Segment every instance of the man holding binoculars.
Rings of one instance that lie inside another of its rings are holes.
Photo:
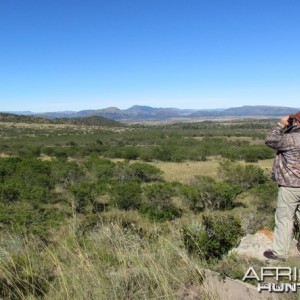
[[[278,151],[272,169],[272,177],[277,183],[279,188],[275,218],[275,225],[272,249],[264,252],[264,256],[270,259],[284,261],[287,259],[293,235],[294,226],[296,215],[300,214],[298,210],[300,202],[300,111],[295,114],[281,118],[276,127],[272,129],[270,133],[266,136],[265,144]]]

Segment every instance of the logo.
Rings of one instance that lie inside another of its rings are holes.
[[[299,280],[300,276],[300,270],[295,267],[294,268],[286,267],[262,267],[260,272],[256,272],[253,267],[249,267],[244,276],[242,281],[253,279],[257,281],[257,290],[260,292],[265,291],[277,293],[290,292],[296,292],[300,288],[300,284]],[[267,281],[276,281],[274,282],[265,282]]]

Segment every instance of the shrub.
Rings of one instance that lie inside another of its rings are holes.
[[[123,156],[125,159],[132,160],[136,160],[139,156],[139,151],[136,149],[132,147],[127,149],[126,149]]]
[[[54,149],[54,154],[56,158],[61,159],[67,160],[67,159],[69,155],[67,151],[68,150],[60,149],[61,148],[58,148]]]
[[[162,175],[162,171],[154,166],[144,163],[135,163],[130,166],[130,167],[133,171],[135,177],[136,177],[141,181],[146,182],[162,180],[161,173]]]
[[[139,208],[141,204],[141,195],[142,191],[140,186],[138,183],[134,182],[130,182],[128,183],[120,183],[114,184],[114,185],[111,191],[111,204],[119,208],[126,210]]]
[[[152,154],[153,158],[158,160],[165,161],[171,161],[172,159],[172,152],[170,148],[168,147],[157,147],[153,149]]]
[[[0,159],[0,182],[4,182],[6,178],[8,178],[14,174],[15,174],[17,167],[21,161],[21,159],[19,158],[4,158]]]
[[[213,210],[214,208],[221,209],[231,209],[235,206],[233,201],[239,192],[240,192],[238,188],[225,182],[218,182],[213,184],[210,193],[210,199],[211,203],[210,206]]]
[[[173,204],[171,199],[175,194],[175,189],[171,185],[167,184],[160,183],[156,183],[151,185],[144,188],[144,200],[143,204],[140,209],[140,213],[145,215],[149,217],[150,219],[158,221],[162,221],[171,220],[182,216],[182,211]]]
[[[0,198],[4,203],[8,203],[18,201],[20,197],[20,185],[17,184],[19,183],[12,181],[10,181],[3,184],[0,184]]]
[[[225,182],[216,182],[213,178],[206,176],[198,176],[194,178],[191,186],[185,185],[180,188],[180,192],[189,202],[191,209],[195,211],[200,211],[206,208],[213,210],[216,209],[229,209],[233,208],[234,204],[234,200],[236,196],[240,193],[240,189],[236,186]]]
[[[162,222],[172,220],[174,219],[182,216],[182,210],[178,208],[174,205],[170,203],[158,209],[150,205],[142,205],[139,211],[141,214],[146,215],[150,219],[154,221],[157,221]]]
[[[51,175],[53,179],[55,182],[60,184],[65,188],[70,185],[72,185],[80,182],[84,174],[84,173],[80,167],[77,163],[73,161],[69,162],[61,160],[56,160],[52,162],[51,167]]]
[[[144,189],[144,193],[147,200],[152,203],[159,207],[163,205],[165,205],[163,204],[171,199],[171,197],[175,195],[175,190],[170,184],[160,183],[155,183],[153,184],[145,187]]]
[[[56,208],[36,208],[26,203],[18,202],[20,203],[14,203],[10,205],[7,205],[0,203],[0,221],[1,227],[5,228],[11,231],[34,233],[44,240],[49,239],[49,233],[48,231],[51,227],[54,228],[60,225],[67,215],[62,211]]]
[[[205,207],[205,206],[200,189],[196,186],[186,185],[182,185],[179,190],[179,193],[188,201],[190,209],[194,211],[202,211]]]
[[[215,259],[219,259],[231,249],[235,245],[242,234],[241,226],[239,221],[232,216],[222,216],[204,215],[202,222],[199,226],[189,226],[183,228],[183,240],[185,247],[189,253],[193,253],[197,255],[201,258],[206,260],[211,261]]]
[[[232,184],[237,185],[243,189],[249,189],[259,184],[265,183],[267,179],[262,169],[256,166],[252,165],[245,165],[245,166],[228,161],[220,162],[219,171],[221,175],[225,181]]]
[[[38,205],[44,203],[48,203],[52,196],[50,191],[42,186],[36,185],[35,185],[28,187],[24,187],[22,188],[20,193],[21,195],[22,201],[31,203],[34,207],[38,207]]]
[[[85,166],[90,173],[92,175],[101,180],[109,180],[113,178],[115,171],[115,164],[109,160],[93,156],[86,160],[84,163]]]
[[[269,181],[265,183],[257,186],[251,190],[251,192],[254,196],[254,203],[256,204],[257,208],[258,211],[266,213],[272,213],[275,209],[278,190],[277,184],[275,182]]]
[[[15,176],[24,183],[25,186],[30,187],[36,185],[42,186],[46,189],[53,187],[53,181],[50,175],[51,175],[51,169],[50,162],[41,161],[36,159],[25,159],[19,163],[17,167]]]
[[[114,176],[115,180],[122,183],[127,182],[131,182],[136,181],[136,179],[133,171],[128,161],[124,161],[126,162],[117,162],[114,172]]]
[[[65,144],[68,146],[74,147],[77,146],[77,143],[74,141],[70,141]]]
[[[75,201],[75,207],[76,211],[80,213],[84,211],[86,207],[89,203],[93,202],[94,197],[93,192],[93,185],[92,185],[88,183],[82,183],[71,187],[71,193],[73,194]]]
[[[141,160],[145,161],[146,162],[151,162],[154,158],[153,150],[152,152],[150,149],[146,148],[147,149],[143,149],[141,152],[140,156]]]

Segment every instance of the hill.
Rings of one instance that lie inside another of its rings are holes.
[[[165,108],[156,108],[148,106],[143,106],[135,105],[131,107],[123,110],[116,107],[111,107],[95,110],[70,111],[56,112],[50,112],[35,114],[33,112],[31,116],[39,117],[42,123],[45,118],[50,119],[63,120],[62,122],[70,122],[64,119],[72,119],[92,117],[97,117],[119,121],[162,121],[174,119],[212,118],[233,117],[278,117],[291,114],[299,110],[299,108],[272,106],[265,106],[261,105],[255,106],[251,106],[233,107],[225,109],[203,109],[199,110],[191,109]],[[103,119],[96,122],[97,123],[110,123]],[[82,120],[81,122],[94,122],[91,120]],[[77,124],[78,121],[71,121]],[[16,114],[20,116],[21,112]],[[28,113],[27,112],[26,114],[29,118]]]
[[[76,125],[97,126],[120,127],[126,126],[125,125],[117,121],[102,117],[98,116],[83,117],[73,118],[57,118],[51,119],[44,117],[21,115],[6,113],[0,113],[0,122],[4,122],[25,123],[50,124],[71,124]]]
[[[199,111],[191,114],[190,117],[221,117],[230,116],[234,117],[263,116],[277,117],[291,114],[300,109],[296,108],[287,107],[271,106],[243,106],[241,107],[234,107],[226,109],[222,111],[213,111],[215,112],[207,111]]]
[[[189,116],[192,113],[198,111],[194,109],[161,108],[155,108],[148,106],[143,106],[135,105],[127,109],[123,110],[116,107],[110,107],[102,109],[94,110],[83,110],[76,112],[77,111],[57,112],[50,112],[35,114],[40,117],[55,118],[73,118],[93,116],[99,116],[104,117],[109,119],[120,120],[162,120],[170,118],[181,117]]]

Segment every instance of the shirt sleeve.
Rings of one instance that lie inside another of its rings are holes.
[[[282,127],[278,126],[274,128],[273,128],[269,134],[267,136],[265,140],[265,144],[270,147],[279,151],[286,151],[291,149],[294,143],[294,141],[292,135],[287,133],[286,134],[284,133],[285,129],[286,128],[280,128]]]

